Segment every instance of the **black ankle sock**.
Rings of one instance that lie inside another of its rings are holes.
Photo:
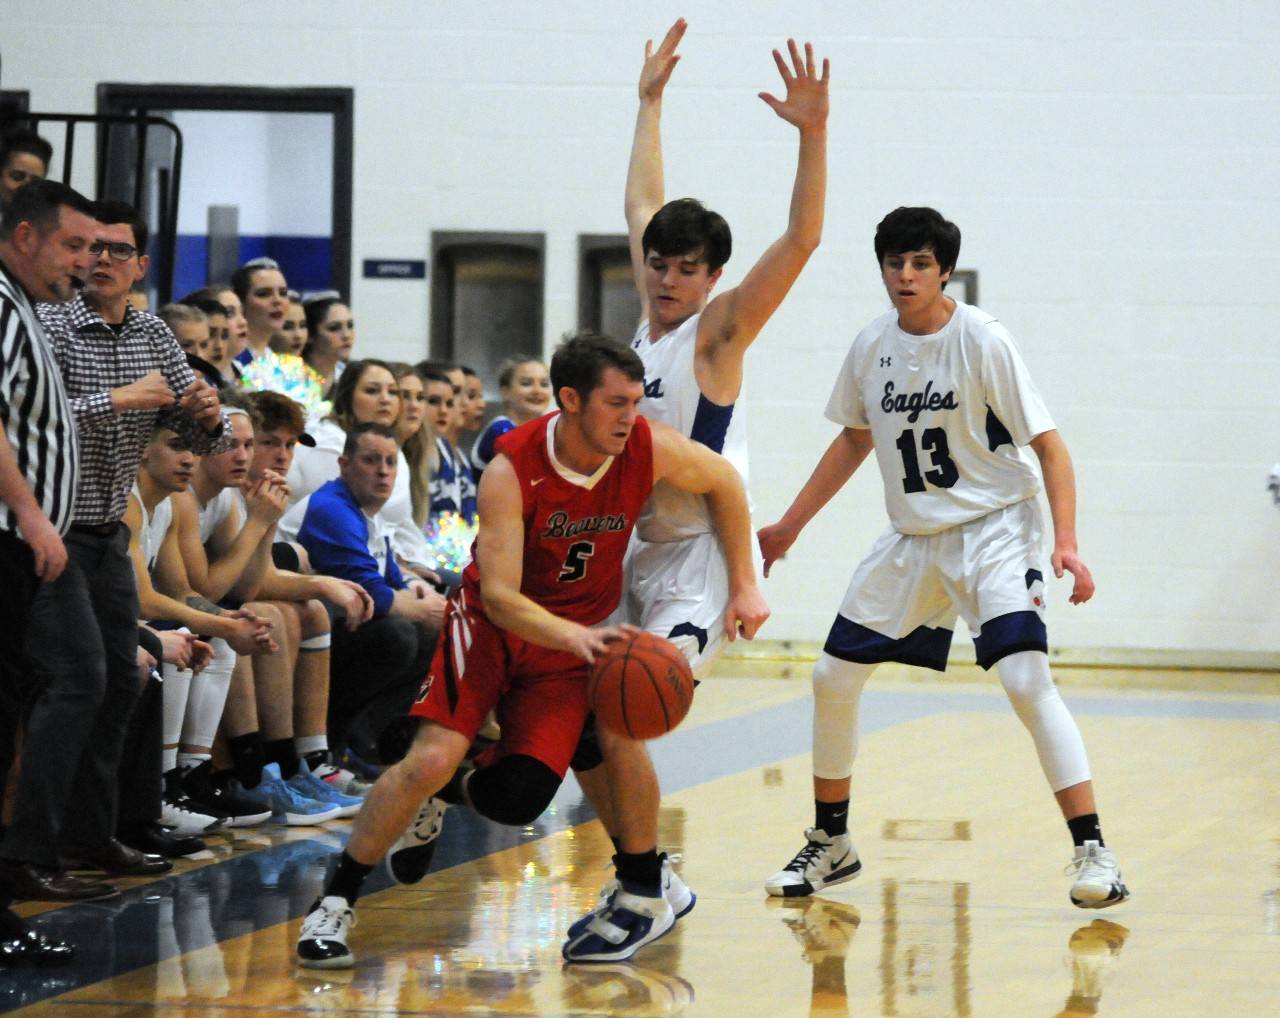
[[[325,895],[336,895],[344,898],[353,905],[358,898],[363,881],[374,867],[357,862],[344,851],[339,858],[337,866],[325,889]]]
[[[849,799],[844,801],[831,803],[815,800],[816,827],[833,837],[846,834],[848,830],[848,819]]]
[[[465,777],[475,769],[469,762],[465,762],[457,768],[447,783],[435,793],[436,797],[452,805],[465,805],[466,801],[463,790],[463,784]]]
[[[619,851],[613,858],[619,880],[628,892],[650,896],[661,895],[661,858],[655,850],[639,853],[627,853]]]
[[[299,770],[299,759],[292,737],[282,738],[265,743],[266,762],[278,764],[283,778],[287,780],[297,774]]]
[[[621,845],[620,838],[612,836],[609,836],[616,854],[621,853],[622,850]]]
[[[314,771],[321,766],[330,763],[330,752],[327,750],[317,750],[305,754],[301,757],[307,764],[309,770]]]
[[[263,738],[260,732],[255,731],[227,739],[232,761],[234,773],[245,789],[253,789],[260,783],[262,768],[266,761]]]
[[[1082,846],[1085,841],[1096,841],[1100,847],[1105,847],[1100,825],[1099,816],[1095,813],[1090,813],[1066,820],[1075,846]]]

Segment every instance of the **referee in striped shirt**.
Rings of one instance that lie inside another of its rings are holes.
[[[26,667],[25,640],[30,609],[40,583],[55,581],[67,565],[67,552],[62,539],[71,525],[78,468],[78,447],[74,421],[56,361],[33,309],[35,301],[68,302],[84,284],[92,259],[89,250],[97,229],[90,201],[58,181],[36,180],[17,191],[0,221],[0,578],[0,771],[0,787],[13,759],[13,741],[24,701],[34,692]],[[12,876],[23,867],[0,863],[0,951],[11,961],[39,963],[63,961],[73,953],[71,947],[27,929],[6,909],[14,890]],[[20,886],[28,875],[17,873]]]

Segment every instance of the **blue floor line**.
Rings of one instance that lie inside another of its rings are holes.
[[[41,930],[77,944],[76,963],[65,971],[0,970],[0,1012],[25,1006],[248,933],[277,925],[304,915],[319,892],[331,857],[346,844],[346,832],[318,832],[317,836],[263,849],[135,888],[108,902],[71,905],[44,914],[33,921]],[[802,697],[768,708],[675,732],[651,745],[662,788],[669,794],[809,752],[811,701]],[[566,830],[595,818],[574,783],[568,781],[544,816],[528,828],[503,828],[462,809],[450,810],[433,865],[434,872]],[[1104,697],[1082,697],[1069,704],[1077,715],[1280,722],[1280,702]],[[860,718],[863,735],[943,712],[1009,712],[1004,694],[918,691],[870,691],[864,695]],[[372,894],[391,885],[381,866],[367,880],[363,893]]]

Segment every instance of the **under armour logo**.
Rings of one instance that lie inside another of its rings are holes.
[[[884,367],[891,366],[892,357],[879,357],[879,366]]]
[[[644,398],[655,399],[663,398],[665,395],[661,387],[662,383],[661,377],[652,381],[646,381],[644,388]]]

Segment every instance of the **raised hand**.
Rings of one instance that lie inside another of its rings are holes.
[[[647,40],[645,46],[645,58],[639,81],[639,96],[642,101],[660,99],[663,91],[680,57],[675,51],[687,27],[687,23],[681,18],[676,21],[666,34],[655,53],[652,40]]]
[[[822,128],[826,124],[829,105],[829,60],[823,57],[821,78],[817,76],[812,44],[805,42],[803,60],[796,41],[788,38],[788,48],[791,60],[791,68],[778,49],[773,50],[773,56],[786,88],[786,98],[781,100],[766,92],[759,93],[759,97],[769,105],[778,116],[802,131]]]

